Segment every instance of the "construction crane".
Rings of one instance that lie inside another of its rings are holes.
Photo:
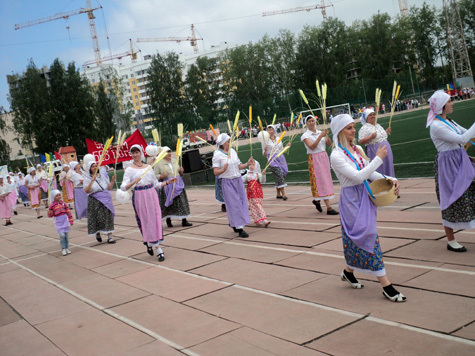
[[[136,62],[137,56],[141,51],[142,50],[135,51],[133,47],[133,43],[131,39],[129,39],[130,47],[130,51],[125,52],[118,54],[107,56],[101,58],[101,62],[104,62],[116,59],[120,59],[124,57],[131,56],[132,63]],[[87,67],[93,64],[97,64],[99,63],[95,60],[90,60],[83,63],[83,67]]]
[[[275,11],[268,12],[264,12],[263,11],[262,16],[270,16],[284,14],[288,13],[305,11],[309,12],[309,11],[317,9],[321,9],[323,20],[326,21],[327,19],[326,13],[326,9],[327,7],[331,7],[334,5],[326,5],[324,0],[322,0],[320,4],[312,5],[314,6],[296,7],[294,8]]]
[[[198,39],[195,34],[194,26],[192,23],[191,27],[191,31],[192,35],[187,37],[176,37],[154,38],[139,38],[138,37],[137,42],[165,42],[169,41],[173,42],[177,42],[179,43],[183,41],[187,41],[190,42],[190,43],[193,48],[195,54],[199,53],[197,42],[199,40],[203,40],[203,38],[199,37]]]
[[[407,1],[405,0],[399,0],[399,6],[400,12],[402,17],[408,16],[408,8]]]
[[[60,13],[50,16],[43,18],[38,19],[19,24],[15,24],[14,28],[16,30],[35,25],[60,19],[65,19],[66,21],[69,17],[80,14],[87,13],[89,21],[89,27],[92,40],[95,57],[95,62],[99,64],[102,62],[102,59],[99,46],[95,24],[95,17],[93,13],[95,10],[102,9],[102,5],[96,8],[92,8],[90,0],[87,0],[87,8],[82,8],[75,10],[67,12]]]
[[[464,32],[456,0],[443,0],[443,4],[446,23],[447,42],[448,44],[451,62],[452,71],[454,83],[459,83],[461,87],[473,87],[474,85],[473,75],[464,36]]]

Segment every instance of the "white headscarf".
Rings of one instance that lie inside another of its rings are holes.
[[[331,120],[330,127],[332,131],[334,144],[335,144],[335,148],[339,148],[338,143],[338,136],[339,132],[345,128],[347,126],[352,123],[354,123],[354,120],[350,115],[346,114],[341,114],[336,116]]]
[[[274,129],[275,132],[276,130],[277,125],[268,124],[266,127],[266,131],[269,127]]]
[[[371,113],[375,113],[374,109],[370,108],[367,108],[362,114],[360,118],[360,122],[364,125],[366,124],[366,120]]]
[[[76,161],[71,161],[69,164],[70,167],[73,171],[75,168],[79,163]]]
[[[41,164],[37,164],[36,168],[42,168]]]
[[[450,99],[450,96],[442,90],[437,90],[429,99],[429,105],[430,111],[429,111],[427,119],[426,128],[429,127],[436,116],[437,115],[441,114],[443,110],[443,108]]]
[[[63,171],[65,167],[66,169],[66,167],[69,168],[69,165],[67,164],[63,164],[62,167]]]
[[[248,172],[258,173],[256,174],[261,174],[261,170],[260,163],[256,160],[254,160],[255,164],[255,166],[253,170],[247,169],[250,171]]]
[[[89,163],[88,161],[87,168],[87,174],[91,175],[90,170],[91,166],[97,162],[93,161],[90,161]],[[98,174],[100,173],[99,171]]]
[[[35,171],[37,170],[33,167],[30,167],[28,170],[28,174],[29,174],[34,171]]]
[[[313,118],[317,123],[317,118],[313,115],[309,115],[305,117],[304,121],[303,122],[305,126],[307,122],[310,118]]]
[[[143,149],[140,145],[136,144],[135,144],[130,147],[130,153],[133,148],[138,148],[140,150],[141,154],[141,160],[144,161],[145,159],[144,152],[143,154]]]
[[[171,152],[171,149],[167,146],[162,146],[161,149],[161,151],[164,151]]]
[[[220,136],[219,134],[216,140],[216,143],[218,147],[222,145],[230,139],[230,137],[229,135],[225,133],[221,133]]]
[[[50,205],[54,200],[54,199],[57,194],[61,194],[62,193],[58,190],[53,190],[50,192],[49,201]]]

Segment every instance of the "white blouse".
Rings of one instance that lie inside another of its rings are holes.
[[[228,156],[219,149],[214,152],[212,163],[212,167],[215,168],[222,169],[226,163],[228,163],[228,167],[226,171],[219,176],[219,178],[232,179],[241,177],[240,169],[238,167],[241,163],[237,154],[234,149],[230,149],[229,153],[230,155],[228,162]]]
[[[341,187],[345,187],[359,185],[368,179],[372,181],[384,178],[384,176],[376,171],[383,163],[382,159],[377,156],[370,162],[363,158],[364,169],[357,170],[355,163],[340,149],[334,149],[331,154],[330,159],[331,165],[340,183]],[[359,161],[359,156],[354,157],[360,162]],[[395,180],[395,178],[386,176],[389,178]]]
[[[75,188],[82,188],[83,186],[83,182],[80,182],[84,180],[84,175],[81,173],[74,172],[71,177],[71,181],[72,181]]]
[[[376,127],[370,123],[366,123],[366,124],[362,126],[358,133],[358,140],[360,141],[365,138],[373,134],[376,129],[377,136],[373,139],[366,143],[366,145],[372,145],[386,141],[387,141],[388,136],[386,131],[381,125],[377,124],[376,123]]]
[[[30,189],[34,189],[36,187],[31,187],[34,186],[39,185],[39,179],[37,175],[35,173],[35,176],[31,176],[30,174],[25,177],[25,183],[27,183],[30,188]]]
[[[247,171],[247,173],[243,176],[242,177],[244,183],[246,183],[250,181],[251,180],[256,180],[258,179],[261,184],[264,184],[266,181],[266,175],[261,174],[263,173],[258,173]]]
[[[3,195],[8,194],[12,191],[12,187],[11,185],[4,181],[3,185],[0,185],[0,195]]]
[[[87,194],[91,194],[102,191],[106,191],[108,190],[109,180],[102,175],[103,174],[98,174],[94,182],[91,187],[91,191]],[[92,179],[92,176],[86,175],[85,177],[84,175],[83,188],[87,187],[90,183]]]
[[[121,190],[126,191],[127,190],[126,186],[134,181],[138,178],[144,173],[148,166],[147,164],[144,168],[137,169],[130,167],[126,169],[124,174],[123,179],[121,186]],[[141,179],[136,186],[145,186],[153,183],[153,188],[161,188],[161,184],[158,180],[154,173],[153,169],[150,169]]]
[[[276,154],[280,153],[283,149],[283,145],[281,140],[277,146],[276,143],[278,141],[279,137],[276,136],[273,142],[269,137],[269,140],[267,142],[267,155],[272,154]],[[262,151],[264,155],[264,150],[266,146],[263,142],[262,145]]]
[[[455,123],[455,125],[451,122],[447,121],[461,133],[461,135],[456,132],[450,127],[446,124],[440,120],[434,119],[430,126],[430,135],[433,142],[438,152],[453,150],[459,148],[466,143],[472,138],[475,137],[475,123],[467,130],[461,126]]]
[[[322,138],[316,148],[312,150],[305,144],[304,140],[308,138],[313,143],[317,140],[322,131],[318,130],[317,129],[316,132],[314,132],[308,129],[307,130],[301,137],[301,141],[304,142],[307,152],[307,154],[311,154],[318,153],[325,151],[326,151],[326,142],[325,137],[322,137]]]
[[[46,171],[42,169],[42,171],[41,172],[37,171],[36,173],[36,177],[37,176],[42,179],[45,180],[49,179],[48,178],[47,173]]]

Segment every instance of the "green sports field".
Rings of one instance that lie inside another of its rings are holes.
[[[421,109],[395,114],[392,120],[392,133],[389,137],[389,141],[392,147],[394,158],[395,170],[397,178],[426,177],[433,177],[433,164],[436,153],[435,148],[430,138],[429,129],[425,129],[428,109]],[[307,154],[299,135],[294,141],[289,153],[285,156],[289,167],[289,173],[286,178],[287,182],[297,182],[308,183],[309,179],[308,174]],[[451,118],[464,127],[469,128],[475,121],[475,100],[468,100],[455,103]],[[254,138],[253,143],[253,155],[260,163],[263,169],[265,165],[265,159],[261,153],[261,144]],[[239,146],[239,157],[244,163],[250,156],[250,145]],[[386,129],[389,123],[389,117],[378,118],[378,122]],[[475,147],[472,146],[468,151],[471,156],[475,156]],[[272,183],[273,179],[271,174],[267,174],[267,182]],[[358,123],[356,127],[358,131],[362,124]]]

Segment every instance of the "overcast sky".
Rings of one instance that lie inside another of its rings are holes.
[[[282,27],[298,34],[305,25],[319,25],[323,20],[321,11],[297,12],[281,15],[262,17],[262,12],[280,10],[320,4],[322,0],[278,0],[270,1],[248,0],[100,0],[91,0],[92,8],[102,6],[102,9],[95,11],[97,32],[102,56],[125,52],[129,50],[128,39],[135,40],[140,37],[166,37],[175,36],[186,37],[191,35],[190,24],[195,24],[197,35],[202,37],[205,41],[198,41],[200,50],[207,49],[222,42],[241,44],[251,41],[256,42],[266,34],[274,37]],[[7,100],[8,88],[5,75],[24,71],[31,57],[38,67],[49,66],[56,57],[66,64],[74,60],[79,68],[84,61],[94,59],[87,14],[74,15],[67,20],[61,19],[15,30],[13,25],[86,7],[86,0],[0,0],[0,105],[8,110],[9,104]],[[349,25],[356,19],[367,19],[379,11],[395,17],[399,12],[398,0],[326,0],[325,4],[334,6],[326,8],[327,16],[339,18]],[[171,51],[187,54],[194,53],[189,43],[160,42],[158,43],[137,43],[143,54]],[[424,0],[407,0],[408,6],[421,6]],[[427,4],[442,7],[442,0],[425,0]],[[126,63],[131,60],[125,57],[121,62]]]

